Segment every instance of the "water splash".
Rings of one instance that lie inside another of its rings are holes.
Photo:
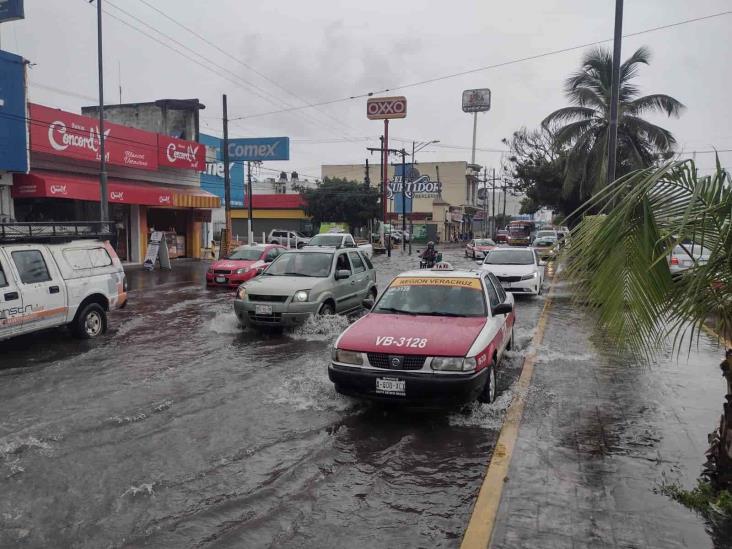
[[[502,427],[505,414],[518,392],[514,384],[507,389],[499,393],[495,401],[491,404],[487,404],[476,402],[470,404],[460,412],[452,412],[448,417],[450,425],[456,427],[479,427],[485,429],[499,431]]]
[[[120,497],[130,496],[135,497],[139,495],[155,496],[154,490],[155,482],[150,483],[144,483],[137,486],[132,486],[125,491]]]
[[[242,329],[234,313],[230,309],[226,312],[219,312],[208,322],[207,329],[215,333],[223,335],[236,335],[241,333]]]
[[[326,341],[333,340],[349,326],[350,321],[346,316],[340,315],[314,315],[309,317],[304,323],[293,330],[292,335],[295,339],[299,339],[313,341]]]
[[[10,455],[18,455],[32,448],[35,448],[43,450],[50,450],[51,446],[48,442],[39,439],[33,436],[21,439],[0,439],[0,458],[4,459]]]

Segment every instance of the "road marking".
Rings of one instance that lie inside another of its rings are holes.
[[[524,360],[521,374],[517,383],[517,393],[506,414],[502,428],[469,522],[462,541],[461,549],[485,549],[489,547],[502,494],[504,484],[508,479],[508,472],[514,447],[517,439],[527,395],[531,382],[537,355],[537,350],[543,340],[552,299],[551,285],[529,350]]]

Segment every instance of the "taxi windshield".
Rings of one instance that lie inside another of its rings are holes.
[[[262,249],[251,247],[240,247],[230,254],[227,259],[234,260],[238,260],[255,261],[259,259],[262,254]]]
[[[314,277],[325,277],[329,276],[333,257],[332,253],[289,252],[288,252],[275,259],[270,266],[263,274],[270,276],[291,276]]]
[[[439,278],[400,278],[395,279],[371,312],[382,314],[395,314],[458,317],[486,317],[486,306],[480,279],[457,278],[453,279]]]

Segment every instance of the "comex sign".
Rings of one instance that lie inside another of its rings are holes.
[[[258,161],[289,160],[289,137],[271,137],[269,138],[233,139],[229,140],[228,147],[229,161]]]
[[[407,181],[405,196],[410,199],[415,198],[431,198],[441,193],[441,183],[438,181],[432,181],[428,175],[423,175],[413,181]],[[387,198],[392,199],[395,193],[402,193],[403,184],[401,176],[396,176],[393,181],[389,181],[387,185]]]

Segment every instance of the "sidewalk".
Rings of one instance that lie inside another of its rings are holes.
[[[732,541],[727,533],[709,530],[703,519],[665,496],[653,493],[665,474],[669,480],[678,480],[686,489],[693,486],[703,464],[707,433],[714,429],[720,415],[724,392],[718,365],[723,353],[703,337],[700,349],[693,352],[687,364],[685,355],[677,362],[671,355],[650,366],[637,365],[602,343],[592,332],[592,323],[585,313],[574,307],[559,285],[550,313],[544,341],[537,353],[537,364],[496,519],[491,546],[495,549],[605,548],[696,549],[728,546]]]

